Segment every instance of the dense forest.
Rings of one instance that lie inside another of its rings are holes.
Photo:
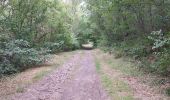
[[[73,5],[65,4],[58,0],[1,0],[0,3],[0,63],[0,75],[7,75],[21,71],[22,71],[33,66],[38,65],[44,62],[48,58],[48,54],[53,53],[64,51],[73,50],[79,48],[79,44],[78,40],[74,31],[77,26],[72,24],[75,24],[76,16],[78,16],[75,11]]]
[[[91,28],[94,34],[98,34],[98,45],[108,51],[112,51],[117,52],[117,56],[128,56],[134,58],[139,64],[139,68],[144,69],[149,72],[155,72],[164,75],[169,75],[170,67],[170,11],[170,0],[87,0],[87,4],[88,4],[87,8],[90,12],[90,16],[89,20],[91,24]]]
[[[80,49],[82,44],[87,43],[90,41],[94,43],[95,47],[99,47],[106,51],[113,52],[119,57],[124,56],[132,57],[134,59],[139,63],[139,68],[145,69],[146,71],[160,74],[165,75],[169,75],[170,69],[170,7],[170,0],[83,0],[72,0],[72,2],[65,0],[64,1],[56,0],[1,0],[0,3],[0,76],[7,75],[22,71],[33,66],[42,64],[44,62],[49,58],[48,54],[78,49]]]

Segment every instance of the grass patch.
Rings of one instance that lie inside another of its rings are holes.
[[[123,80],[122,82],[119,78],[121,77],[117,76],[112,76],[112,74],[111,74],[104,69],[103,67],[107,67],[111,70],[113,70],[111,66],[103,65],[103,64],[108,62],[109,64],[107,65],[112,65],[113,61],[112,63],[111,60],[103,60],[103,57],[99,58],[101,57],[96,56],[95,59],[96,69],[97,71],[100,75],[101,80],[103,85],[105,89],[111,97],[112,99],[117,100],[133,100],[133,93],[131,89],[128,84],[126,84]],[[118,65],[117,68],[119,67]]]
[[[113,79],[110,77],[104,74],[102,76],[102,81],[103,85],[106,89],[109,94],[110,94],[113,99],[118,100],[133,100],[132,92],[129,86],[127,85],[129,84],[127,84],[122,81],[118,79],[113,78],[115,79]]]
[[[133,64],[130,62],[124,60],[126,59],[122,58],[118,59],[110,58],[112,59],[108,59],[107,63],[112,67],[110,68],[114,68],[113,69],[121,71],[123,74],[133,76],[141,76],[143,73],[138,70],[136,66],[135,68],[135,64]]]
[[[101,66],[98,60],[95,60],[96,68],[97,72],[100,72]]]
[[[34,82],[35,81],[40,80],[41,79],[51,71],[42,71],[38,73],[33,77]]]
[[[19,93],[23,93],[25,91],[24,87],[17,87],[16,92]]]
[[[154,94],[158,93],[158,97],[159,96],[159,92],[162,98],[167,98],[163,96],[165,95],[164,94],[162,95],[165,91],[159,91],[156,89],[160,88],[159,84],[163,84],[166,82],[165,79],[161,80],[155,76],[149,75],[145,72],[143,70],[141,71],[135,62],[127,57],[121,57],[115,58],[115,54],[111,55],[108,53],[104,53],[103,51],[97,50],[94,52],[96,58],[100,64],[100,75],[102,82],[103,85],[108,92],[112,98],[114,100],[134,100],[135,92],[130,86],[134,85],[133,83],[128,84],[128,83],[125,78],[125,82],[121,77],[130,77],[140,79],[139,81],[143,83],[144,84],[148,85],[148,87],[150,86],[152,88],[147,88],[149,89],[144,92]],[[166,91],[166,95],[170,95],[170,89],[167,88]],[[153,85],[156,84],[158,84],[158,86],[154,87]],[[140,86],[135,89],[140,89]],[[152,83],[150,82],[154,82],[154,84]],[[138,85],[138,84],[139,83],[135,84]],[[168,100],[170,99],[165,99]],[[164,88],[163,90],[165,90]],[[153,86],[153,89],[152,87]],[[152,93],[153,92],[155,93]]]

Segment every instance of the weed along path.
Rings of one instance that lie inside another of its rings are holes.
[[[12,100],[110,100],[107,94],[103,88],[102,87],[102,83],[101,85],[100,79],[96,72],[94,57],[92,56],[92,52],[90,51],[83,51],[83,52],[81,55],[80,53],[76,54],[62,66],[58,68],[54,71],[43,78],[43,79],[36,83],[26,88],[24,92],[15,94],[12,98]]]

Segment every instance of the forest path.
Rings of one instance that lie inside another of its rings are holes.
[[[41,80],[37,83],[34,84],[27,88],[25,92],[23,93],[18,93],[11,99],[14,100],[110,100],[107,95],[107,94],[104,89],[103,89],[101,84],[100,79],[96,71],[94,57],[92,54],[92,51],[83,51],[83,53],[78,53],[76,54],[68,61],[61,67],[58,68],[53,72],[46,76]]]

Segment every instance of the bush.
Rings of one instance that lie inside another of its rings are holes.
[[[1,61],[0,68],[0,77],[2,77],[4,75],[9,75],[17,72],[17,69],[15,68],[13,64],[11,64],[9,60],[5,59],[2,63]]]
[[[62,51],[63,46],[64,42],[65,41],[62,41],[58,43],[49,42],[45,43],[44,48],[48,48],[46,49],[50,51],[47,52],[51,53],[54,53]]]
[[[119,51],[115,52],[114,57],[116,59],[118,59],[122,57],[123,55],[123,53],[121,52],[117,52]]]
[[[129,40],[118,42],[116,42],[111,44],[109,44],[113,46],[109,46],[107,40],[105,39],[102,40],[100,45],[105,45],[104,50],[109,51],[111,51],[114,47],[114,50],[115,58],[119,58],[124,55],[132,57],[136,60],[140,61],[142,64],[141,68],[145,68],[146,71],[151,72],[158,73],[164,75],[168,75],[168,74],[170,71],[170,39],[167,34],[163,34],[161,30],[159,31],[154,31],[148,36],[143,36]],[[133,42],[136,41],[138,42]]]
[[[164,37],[166,36],[162,33],[161,29],[160,31],[153,31],[149,37],[148,35],[148,39],[150,39],[151,40],[153,45],[152,49],[155,50],[161,49],[164,50],[161,48],[164,48],[168,45],[170,45],[170,38]]]
[[[168,75],[170,71],[170,59],[169,55],[170,57],[170,52],[168,53],[167,51],[163,51],[165,52],[159,53],[154,54],[156,55],[158,60],[150,66],[153,66],[151,67],[155,69],[155,71],[163,75]]]
[[[170,42],[170,38],[165,36],[167,35],[165,34],[163,34],[161,30],[159,31],[154,31],[150,34],[152,35],[148,37],[152,42],[153,46],[152,44],[152,50],[154,51],[153,54],[158,57],[157,58],[158,60],[153,64],[152,65],[153,68],[158,72],[164,75],[167,75],[170,71],[170,56],[169,58],[170,54],[170,47],[169,49]]]
[[[5,42],[5,47],[0,50],[0,60],[2,63],[0,65],[0,76],[4,75],[5,74],[10,75],[8,74],[12,74],[16,72],[24,70],[32,66],[40,64],[44,62],[45,60],[45,52],[39,51],[33,48],[31,48],[29,42],[22,40],[13,40],[6,43]]]

